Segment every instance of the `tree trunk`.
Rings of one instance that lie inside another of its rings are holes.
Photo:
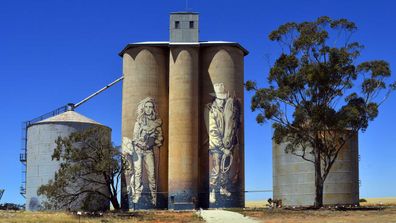
[[[108,193],[110,194],[110,201],[112,205],[115,210],[119,210],[120,208],[120,206],[117,197],[117,192],[111,189],[113,188],[114,182],[110,180],[109,179],[104,173],[105,177],[105,179],[107,186]]]
[[[321,170],[321,166],[320,151],[316,151],[315,156],[315,198],[314,206],[315,208],[319,208],[323,206],[323,182]]]
[[[119,202],[118,201],[116,197],[112,196],[110,200],[114,209],[117,210],[121,209],[120,208]]]

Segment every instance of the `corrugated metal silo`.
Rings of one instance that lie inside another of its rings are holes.
[[[275,200],[282,200],[283,206],[309,206],[313,205],[315,196],[314,165],[309,162],[304,160],[300,157],[285,152],[285,144],[280,145],[273,142],[273,195]],[[356,133],[343,147],[330,172],[325,182],[324,187],[323,202],[325,205],[348,204],[359,204],[359,184],[358,161],[358,136]]]
[[[42,203],[46,198],[37,195],[37,191],[41,185],[47,184],[49,180],[53,179],[56,171],[59,169],[60,161],[52,160],[51,157],[56,146],[55,141],[59,137],[67,137],[72,133],[83,130],[88,128],[102,125],[74,111],[68,111],[61,114],[30,125],[27,130],[27,158],[26,193],[26,210],[33,211],[42,209]],[[109,206],[109,202],[104,200],[105,201],[97,203],[93,209],[107,209]],[[108,137],[111,138],[111,128],[105,127],[109,129],[109,133]],[[73,204],[72,210],[73,209],[81,204]]]

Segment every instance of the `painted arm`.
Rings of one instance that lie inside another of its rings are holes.
[[[216,119],[217,118],[214,112],[209,112],[209,149],[221,148],[223,147],[222,138],[223,137],[217,124]]]
[[[142,149],[144,149],[146,146],[145,140],[140,135],[141,127],[139,123],[137,122],[136,122],[134,127],[133,136],[133,140],[132,138],[133,145],[134,145]]]
[[[156,129],[156,131],[157,135],[156,133],[155,145],[156,147],[160,147],[162,146],[163,138],[162,127],[160,126],[159,125]]]

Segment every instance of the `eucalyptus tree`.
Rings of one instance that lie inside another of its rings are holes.
[[[258,112],[256,119],[258,123],[271,122],[274,129],[273,140],[277,143],[286,143],[285,152],[298,156],[314,165],[315,173],[315,198],[314,207],[323,207],[323,189],[324,183],[340,151],[348,140],[357,132],[366,130],[370,122],[378,116],[379,108],[395,87],[395,83],[388,83],[391,72],[388,62],[382,60],[360,61],[359,57],[364,46],[358,42],[351,41],[352,36],[357,30],[356,24],[346,19],[334,19],[324,16],[318,18],[314,21],[297,23],[292,22],[281,25],[268,36],[270,40],[276,42],[281,46],[282,52],[270,69],[268,77],[268,86],[259,89],[255,81],[246,81],[246,90],[254,92],[251,102],[251,109]]]

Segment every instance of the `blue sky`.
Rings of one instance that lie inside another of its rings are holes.
[[[1,202],[9,202],[24,203],[24,198],[18,194],[21,181],[21,166],[19,162],[21,139],[21,122],[35,117],[70,102],[77,102],[120,76],[122,71],[122,60],[117,54],[127,43],[141,41],[168,40],[168,23],[169,12],[185,10],[185,0],[148,0],[144,1],[130,0],[107,1],[103,0],[43,0],[39,1],[19,0],[1,0],[0,5],[0,97],[1,104],[0,145],[0,188],[7,189]],[[359,29],[353,38],[367,46],[362,53],[361,60],[382,59],[389,61],[393,71],[396,65],[396,17],[394,16],[396,4],[391,1],[345,1],[340,0],[300,1],[251,0],[247,1],[227,0],[189,0],[189,8],[200,13],[200,40],[223,40],[240,42],[250,53],[245,59],[245,80],[253,79],[264,85],[270,63],[279,55],[279,46],[267,39],[269,32],[285,22],[312,20],[319,16],[325,15],[335,18],[346,18],[356,22]],[[396,142],[395,122],[396,97],[394,93],[383,106],[379,116],[369,127],[367,131],[359,136],[360,161],[361,197],[373,197],[396,196]],[[246,189],[272,189],[271,129],[269,124],[259,125],[255,123],[255,114],[251,113],[249,105],[251,94],[245,92],[245,121]],[[112,128],[114,142],[120,145],[121,121],[121,84],[118,84],[80,107],[77,111]],[[270,193],[251,195],[249,199],[261,199],[271,197]]]

